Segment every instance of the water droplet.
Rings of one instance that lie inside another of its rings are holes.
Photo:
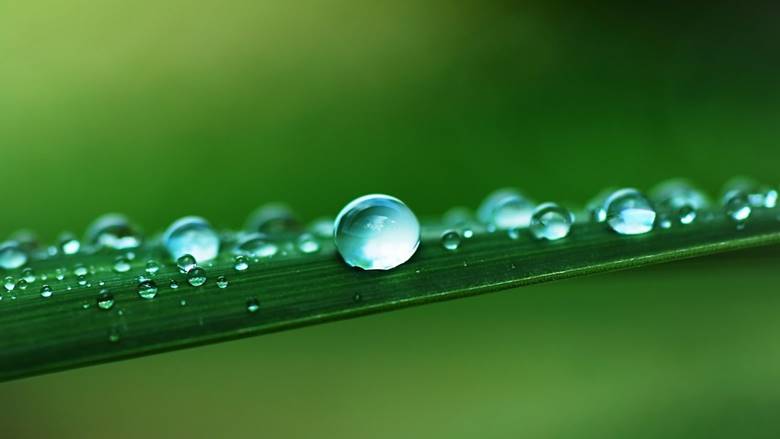
[[[87,284],[86,276],[84,275],[81,275],[77,276],[77,282],[79,286],[86,286]]]
[[[334,220],[331,218],[319,218],[313,222],[308,228],[315,236],[322,238],[332,238],[334,229]]]
[[[87,269],[84,265],[79,264],[74,267],[74,274],[78,276],[80,276],[88,274],[88,270]]]
[[[5,289],[9,292],[13,291],[16,285],[16,281],[12,276],[8,276],[4,278],[3,285]]]
[[[160,265],[157,261],[153,260],[148,260],[146,263],[145,271],[149,274],[151,275],[155,275],[160,269]]]
[[[487,196],[479,208],[477,212],[478,219],[485,224],[493,225],[497,230],[503,230],[520,227],[521,228],[528,227],[534,208],[534,203],[523,195],[518,190],[511,188],[504,188],[496,191]]]
[[[608,188],[600,192],[586,204],[586,209],[592,221],[598,223],[606,222],[607,218],[607,201],[612,194],[616,191],[616,188]]]
[[[6,241],[0,245],[0,268],[9,270],[19,268],[27,263],[28,257],[26,253],[16,241]]]
[[[664,217],[659,220],[659,226],[663,229],[670,229],[672,225],[672,221],[668,218],[666,217]]]
[[[222,289],[227,288],[229,284],[228,280],[224,277],[226,276],[219,276],[216,282],[218,287]]]
[[[197,287],[201,286],[206,283],[207,279],[205,270],[199,267],[195,267],[188,271],[187,276],[187,280],[190,285]]]
[[[248,312],[253,313],[257,312],[259,309],[259,303],[257,299],[255,298],[249,298],[246,303],[246,307]]]
[[[214,259],[218,255],[220,244],[220,240],[218,235],[211,227],[207,221],[199,217],[189,216],[180,219],[174,222],[166,231],[163,237],[163,242],[166,248],[174,260],[177,260],[183,256],[188,254],[193,256],[197,261],[204,262]]]
[[[66,255],[73,255],[79,252],[81,245],[80,241],[71,233],[66,233],[61,234],[59,241],[60,242],[59,247],[60,251]]]
[[[89,309],[91,307],[90,303],[85,301],[85,302],[82,303],[81,308],[85,310]]]
[[[747,195],[745,192],[738,190],[734,190],[727,193],[724,197],[724,206],[726,215],[734,221],[741,224],[748,220],[752,212],[752,208]]]
[[[671,179],[658,185],[650,191],[650,195],[659,210],[677,211],[686,207],[696,210],[707,209],[710,205],[710,200],[703,192],[697,189],[687,181],[683,179]]]
[[[150,280],[151,281],[147,281],[139,283],[137,291],[138,291],[139,296],[145,299],[153,299],[157,294],[158,290],[157,286],[155,282]]]
[[[314,236],[308,233],[303,233],[297,240],[297,247],[299,251],[305,254],[310,254],[318,252],[320,249],[320,245],[314,237]]]
[[[120,333],[118,329],[114,327],[112,327],[109,331],[108,338],[109,342],[114,343],[116,343],[120,341]]]
[[[98,308],[104,310],[108,310],[112,308],[114,304],[114,298],[113,294],[106,289],[100,291],[97,297],[97,304]]]
[[[417,249],[420,241],[420,224],[412,211],[402,201],[386,195],[373,194],[360,197],[347,204],[338,215],[335,224],[335,244],[344,261],[349,265],[367,270],[386,270],[391,269],[409,260]]]
[[[26,290],[28,286],[28,283],[23,279],[19,279],[16,284],[16,285],[15,289],[24,290]]]
[[[259,208],[251,214],[247,223],[246,229],[252,232],[258,232],[273,235],[293,232],[300,229],[300,223],[290,208],[284,204],[278,203],[269,203]]]
[[[474,235],[474,233],[472,229],[470,228],[464,228],[463,231],[463,237],[466,239],[471,239]]]
[[[196,259],[192,255],[186,254],[177,259],[177,265],[181,273],[187,273],[191,270],[197,266]]]
[[[40,295],[45,298],[48,298],[52,296],[53,292],[52,288],[48,285],[42,285]]]
[[[519,239],[520,238],[522,229],[518,227],[514,227],[507,230],[507,235],[510,239],[515,240]]]
[[[607,222],[614,231],[620,234],[627,235],[634,235],[647,233],[652,230],[656,219],[656,213],[648,199],[638,191],[634,189],[622,189],[613,193],[607,200]]]
[[[244,271],[248,269],[249,265],[246,257],[242,255],[240,255],[235,257],[234,264],[234,269],[238,271]]]
[[[778,189],[770,188],[765,190],[764,197],[764,208],[774,208],[777,206],[778,196]]]
[[[678,211],[678,218],[681,224],[687,225],[692,224],[695,220],[697,216],[697,211],[692,207],[688,205],[681,207]]]
[[[537,239],[556,240],[564,238],[569,234],[574,218],[570,211],[554,203],[543,203],[534,210],[529,228],[531,232]]]
[[[180,306],[186,306],[187,304],[187,303],[186,299],[181,299],[180,302]]]
[[[29,283],[34,283],[37,279],[32,269],[28,267],[27,267],[22,270],[22,278],[23,278]],[[40,276],[42,280],[46,280],[46,275],[44,274]]]
[[[130,263],[126,257],[121,256],[116,258],[113,266],[113,270],[118,273],[123,273],[128,272],[131,268]]]
[[[271,242],[267,235],[260,233],[252,233],[242,238],[238,246],[236,247],[235,252],[244,255],[257,258],[264,258],[276,255],[278,251],[278,247],[275,243]]]
[[[65,278],[65,274],[66,270],[63,268],[57,268],[55,271],[55,276],[58,281],[63,281]]]
[[[179,284],[174,280],[171,280],[169,284],[170,288],[173,289],[177,289],[179,288]]]
[[[135,248],[141,245],[142,239],[140,234],[124,215],[112,213],[98,217],[88,228],[86,235],[87,242],[98,247],[103,247],[120,250],[132,248]]]
[[[453,230],[447,230],[442,234],[441,239],[441,243],[444,249],[451,251],[457,250],[461,244],[461,237],[457,231]]]

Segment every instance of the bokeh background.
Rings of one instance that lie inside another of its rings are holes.
[[[221,227],[239,227],[252,209],[268,201],[287,201],[306,219],[335,213],[351,198],[369,192],[388,192],[406,201],[420,216],[436,215],[455,205],[475,206],[486,193],[500,186],[517,185],[536,198],[581,204],[604,187],[626,185],[644,188],[669,177],[686,176],[714,194],[728,178],[742,173],[768,183],[780,184],[780,6],[746,2],[739,5],[477,1],[320,1],[43,0],[0,2],[0,180],[3,184],[0,235],[28,227],[49,241],[65,230],[80,232],[100,213],[120,210],[152,232],[185,214],[200,214]],[[533,287],[239,341],[0,384],[1,437],[449,437],[777,437],[780,432],[780,343],[779,250],[771,249]]]

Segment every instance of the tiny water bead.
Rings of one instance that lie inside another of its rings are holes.
[[[308,233],[304,233],[298,237],[296,245],[298,250],[302,253],[307,254],[317,253],[320,249],[320,245],[313,235]]]
[[[724,206],[726,215],[735,222],[739,223],[743,223],[748,220],[752,212],[752,208],[747,194],[740,190],[734,190],[727,193],[724,197]]]
[[[357,198],[346,205],[337,216],[335,224],[334,241],[339,253],[348,265],[368,270],[389,270],[409,260],[416,251],[420,242],[420,224],[413,212],[401,201],[394,197],[378,194],[374,194]]]
[[[447,230],[442,234],[441,239],[441,243],[443,248],[450,251],[456,251],[460,246],[462,241],[460,235],[457,231],[453,230]]]
[[[97,247],[104,247],[119,250],[135,248],[141,245],[142,241],[141,235],[125,216],[117,213],[111,213],[98,217],[88,228],[86,234],[86,241],[91,244]]]
[[[273,235],[293,232],[299,230],[301,225],[294,213],[287,205],[280,203],[270,203],[260,207],[251,214],[247,222],[246,229],[250,231],[264,233]]]
[[[183,256],[188,254],[194,257],[197,261],[204,262],[214,259],[218,255],[220,246],[220,240],[219,235],[215,232],[207,221],[202,218],[193,216],[188,216],[175,221],[166,231],[163,236],[163,243],[165,247],[174,260],[177,260]]]
[[[216,281],[217,285],[220,289],[224,289],[228,287],[229,283],[225,276],[219,276]]]
[[[207,279],[205,270],[199,267],[195,267],[188,271],[187,276],[187,280],[190,285],[197,287],[201,286],[206,283]]]
[[[628,188],[615,191],[607,200],[607,222],[612,229],[616,232],[623,235],[635,235],[647,233],[652,231],[657,215],[650,201],[641,193],[637,190]]]
[[[564,238],[569,235],[574,218],[572,213],[560,205],[553,203],[543,203],[534,210],[529,228],[531,232],[537,239],[556,240]]]
[[[178,289],[179,287],[179,285],[177,281],[173,280],[171,280],[169,284],[169,287],[172,289]]]
[[[147,300],[152,299],[157,295],[158,289],[156,283],[150,280],[149,281],[145,281],[138,284],[137,292],[140,297]]]
[[[518,227],[523,228],[527,227],[530,223],[534,208],[534,202],[527,198],[518,190],[511,188],[505,188],[496,191],[487,196],[477,211],[477,217],[481,222],[499,230],[504,230]]]
[[[18,268],[26,264],[28,260],[27,254],[21,247],[17,241],[6,241],[0,245],[0,268],[9,270]]]
[[[108,310],[112,308],[114,304],[114,298],[113,294],[109,292],[110,291],[106,289],[102,289],[98,295],[96,300],[98,308],[102,310]]]
[[[246,308],[248,312],[253,313],[257,312],[259,310],[260,306],[258,300],[255,298],[251,298],[246,301]]]
[[[600,192],[586,204],[586,209],[592,221],[598,223],[604,223],[607,219],[607,201],[609,198],[616,190],[615,188],[609,188]]]
[[[234,269],[237,271],[244,271],[248,269],[249,267],[248,261],[246,257],[242,255],[240,255],[235,257],[234,262]]]
[[[191,270],[197,266],[197,261],[193,256],[189,254],[185,254],[178,258],[176,262],[178,268],[181,273],[187,273]]]
[[[123,273],[128,272],[131,268],[130,262],[126,257],[122,256],[117,257],[113,265],[113,270],[118,273]]]
[[[48,285],[42,285],[40,295],[45,298],[48,298],[52,296],[53,292],[52,288]]]
[[[9,292],[13,290],[16,285],[16,281],[12,276],[8,276],[4,278],[3,283],[4,288]]]

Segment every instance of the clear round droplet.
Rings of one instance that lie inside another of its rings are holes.
[[[613,193],[607,200],[607,222],[612,229],[616,232],[623,235],[635,235],[647,233],[652,231],[657,215],[652,205],[648,199],[637,190],[628,188],[619,190]]]
[[[341,256],[348,265],[368,270],[389,270],[409,260],[418,248],[420,240],[420,225],[414,213],[402,202],[396,198],[385,195],[376,194],[360,197],[347,204],[336,218],[334,241]]]
[[[441,239],[441,243],[443,248],[450,251],[456,251],[460,246],[462,241],[460,235],[457,231],[453,230],[447,230],[442,234]]]
[[[23,279],[19,279],[16,284],[16,285],[15,289],[24,290],[26,290],[28,286],[28,282]]]
[[[238,271],[244,271],[248,269],[249,267],[248,261],[246,257],[242,255],[239,255],[235,257],[234,262],[234,269]]]
[[[532,214],[534,209],[534,205],[533,201],[527,198],[518,190],[511,188],[504,188],[496,191],[487,196],[480,206],[477,212],[477,217],[482,223],[487,224],[498,230],[505,230],[513,228],[526,228],[530,223]]]
[[[680,223],[684,225],[688,225],[693,223],[696,219],[698,214],[697,210],[689,205],[686,205],[681,207],[678,211],[677,215]]]
[[[141,298],[149,300],[154,298],[157,294],[158,290],[156,283],[150,280],[149,281],[145,281],[138,284],[137,290],[138,294]]]
[[[259,309],[259,303],[257,299],[255,298],[251,298],[247,300],[246,304],[246,308],[248,312],[253,313],[257,312]]]
[[[219,276],[216,281],[218,287],[221,289],[227,288],[229,284],[228,280],[224,277],[226,276]]]
[[[669,218],[665,217],[661,217],[658,222],[660,227],[663,229],[670,229],[672,225],[672,221]]]
[[[83,286],[82,287],[87,285],[87,280],[85,275],[80,275],[78,276],[77,277],[77,282],[79,286]]]
[[[202,218],[193,216],[188,216],[175,221],[166,231],[163,237],[163,242],[165,247],[174,260],[178,260],[181,257],[188,254],[193,256],[196,260],[202,262],[209,261],[215,258],[219,254],[220,240],[219,235],[214,231],[207,221]]]
[[[160,265],[157,261],[153,260],[148,260],[146,263],[145,270],[148,274],[153,275],[155,275],[160,269]]]
[[[695,210],[707,209],[711,204],[709,199],[705,193],[699,190],[689,182],[683,179],[672,179],[661,183],[650,191],[650,196],[659,210],[677,211],[685,207],[691,208]]]
[[[88,274],[88,269],[83,265],[79,264],[74,267],[74,274],[78,276],[83,276],[87,274]]]
[[[188,271],[187,276],[187,280],[189,284],[196,287],[201,286],[206,283],[207,279],[205,270],[199,267],[195,267]]]
[[[251,232],[258,232],[266,234],[273,235],[295,232],[301,228],[301,225],[294,213],[287,205],[279,203],[269,203],[259,208],[251,214],[247,223],[246,229]]]
[[[469,228],[464,228],[463,231],[463,237],[466,239],[470,239],[474,236],[474,232],[473,229]]]
[[[296,245],[298,249],[301,253],[308,254],[316,253],[320,250],[320,246],[319,242],[315,239],[313,235],[308,233],[304,233],[298,237]]]
[[[22,278],[23,278],[29,283],[33,283],[36,281],[36,277],[34,272],[31,268],[27,267],[22,270]],[[45,279],[45,275],[42,275],[42,279]]]
[[[177,266],[180,272],[185,274],[197,266],[197,261],[193,256],[189,254],[185,254],[177,259]]]
[[[97,303],[97,307],[102,310],[108,310],[112,308],[114,304],[114,297],[112,293],[111,294],[109,290],[105,289],[101,290],[97,297],[96,301]]]
[[[531,232],[537,239],[556,240],[564,238],[569,234],[574,218],[571,212],[559,205],[554,203],[543,203],[534,210],[529,228]]]
[[[727,193],[724,197],[724,207],[726,215],[732,220],[738,223],[743,223],[748,220],[752,212],[752,207],[747,194],[740,190],[734,190]]]
[[[128,272],[131,268],[130,263],[126,257],[121,256],[116,258],[113,267],[113,271],[119,273],[123,273]]]
[[[3,285],[5,289],[9,292],[13,291],[16,285],[16,280],[11,276],[6,276],[3,281]]]
[[[26,264],[28,260],[27,254],[16,241],[6,241],[0,245],[0,268],[7,269],[7,270],[16,269]]]
[[[278,253],[279,249],[276,243],[272,242],[267,235],[260,233],[252,233],[243,237],[233,252],[250,257],[261,258],[266,258],[274,256]]]
[[[142,241],[141,235],[125,216],[117,213],[111,213],[98,217],[88,228],[86,234],[86,241],[94,246],[114,249],[119,250],[135,248],[141,245]]]
[[[53,292],[52,288],[48,285],[42,285],[40,295],[45,298],[48,298],[52,296]]]
[[[81,246],[81,242],[73,234],[69,233],[63,233],[60,237],[60,241],[59,248],[62,253],[66,255],[73,255],[79,252]]]

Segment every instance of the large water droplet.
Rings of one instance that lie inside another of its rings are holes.
[[[454,230],[447,230],[442,234],[441,239],[441,243],[443,248],[450,251],[454,251],[458,249],[462,242],[460,234]]]
[[[543,203],[534,210],[529,228],[532,234],[538,239],[556,240],[564,238],[569,234],[574,218],[570,211],[554,203]]]
[[[144,299],[153,299],[157,294],[158,290],[157,286],[155,282],[151,280],[139,283],[137,291],[140,297]]]
[[[338,215],[335,224],[335,244],[344,261],[349,265],[367,270],[386,270],[391,269],[409,260],[416,251],[420,241],[420,224],[412,211],[400,200],[386,195],[374,194],[358,198],[347,204]]]
[[[526,228],[530,223],[532,214],[534,209],[534,205],[533,201],[527,198],[517,190],[512,188],[504,188],[496,191],[487,196],[479,208],[477,212],[478,219],[482,222],[500,230],[515,228]]]
[[[187,276],[187,280],[190,285],[197,287],[201,286],[206,283],[207,279],[205,270],[199,267],[195,267],[188,271]]]
[[[108,289],[104,289],[100,291],[97,297],[97,305],[99,309],[104,310],[108,310],[112,308],[114,304],[114,296]]]
[[[177,266],[180,272],[185,274],[197,266],[197,261],[193,256],[189,254],[185,254],[178,258],[176,262],[177,262]]]
[[[616,191],[607,199],[607,222],[614,231],[620,234],[627,235],[634,235],[647,233],[652,230],[656,219],[656,213],[648,199],[637,190],[628,188]]]
[[[242,238],[234,252],[239,254],[257,258],[266,258],[276,255],[279,249],[277,245],[269,239],[267,235],[260,233],[251,233]]]
[[[111,213],[98,217],[88,228],[86,234],[86,240],[91,244],[99,247],[103,247],[121,250],[137,247],[141,245],[142,239],[140,234],[124,215],[115,213]]]
[[[163,237],[163,241],[166,248],[175,261],[184,255],[189,254],[193,256],[197,261],[202,262],[208,261],[214,259],[218,255],[220,244],[220,239],[218,235],[211,227],[207,221],[199,217],[189,216],[180,219],[174,222],[166,231]]]
[[[300,223],[290,208],[284,204],[278,203],[269,203],[259,208],[250,215],[246,228],[251,232],[259,232],[273,235],[283,233],[287,233],[296,231],[300,229]]]
[[[15,269],[20,267],[27,263],[28,257],[26,253],[16,241],[6,241],[0,245],[0,268],[7,269]]]

